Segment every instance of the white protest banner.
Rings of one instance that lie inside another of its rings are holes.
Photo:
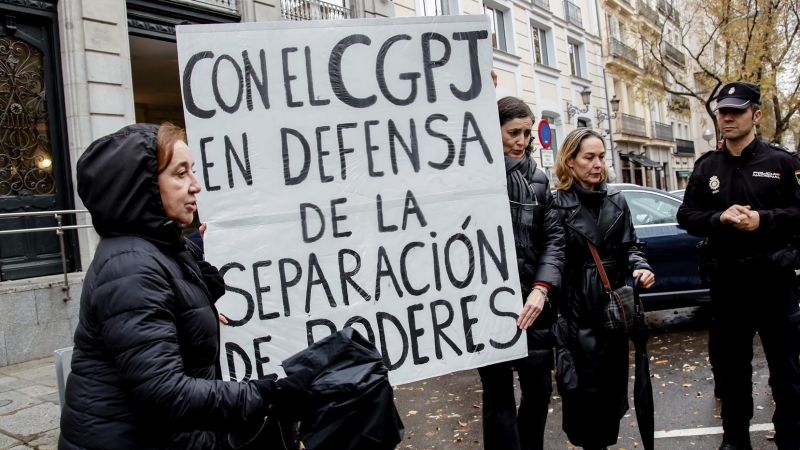
[[[490,76],[492,57],[490,24],[487,16],[254,23],[178,27],[179,60],[188,137],[203,190],[198,197],[199,214],[208,227],[205,237],[206,258],[222,272],[228,289],[216,306],[231,322],[221,328],[223,374],[237,380],[283,373],[279,362],[344,326],[352,326],[376,345],[390,370],[391,382],[398,384],[525,356],[527,338],[516,326],[516,315],[522,307],[505,179],[505,170],[494,89]]]

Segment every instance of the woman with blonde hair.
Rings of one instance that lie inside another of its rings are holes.
[[[624,332],[606,330],[604,323],[604,311],[608,297],[590,249],[590,243],[594,245],[613,290],[623,286],[627,276],[641,277],[640,284],[646,289],[653,285],[655,277],[642,252],[633,225],[629,208],[623,195],[605,182],[607,174],[605,143],[601,135],[589,128],[578,128],[567,135],[558,153],[554,168],[557,177],[555,203],[565,235],[566,266],[563,275],[560,311],[569,324],[568,346],[574,358],[578,382],[577,389],[563,398],[563,428],[572,443],[590,450],[603,449],[617,442],[620,421],[629,408],[627,396],[629,358],[628,337]]]

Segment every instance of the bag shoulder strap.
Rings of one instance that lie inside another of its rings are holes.
[[[607,292],[611,292],[612,291],[609,280],[606,273],[603,265],[598,253],[596,246],[592,242],[587,239],[587,243],[589,247],[591,253],[602,281],[603,285]]]

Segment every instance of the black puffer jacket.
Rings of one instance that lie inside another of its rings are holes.
[[[196,263],[178,230],[166,217],[161,201],[156,177],[156,125],[134,125],[94,142],[81,157],[77,166],[78,192],[92,216],[94,226],[102,238],[85,278],[80,307],[80,317],[74,339],[74,351],[61,420],[60,450],[98,449],[210,449],[223,447],[220,431],[233,429],[248,419],[260,419],[265,417],[274,383],[268,380],[245,383],[219,381],[219,327],[217,313]]]
[[[550,189],[549,181],[542,171],[537,169],[536,161],[531,159],[528,173],[525,177],[533,190],[536,200],[537,206],[533,208],[533,219],[529,235],[533,245],[531,249],[527,249],[517,246],[517,262],[524,296],[530,293],[534,284],[538,282],[545,283],[555,290],[561,287],[562,272],[565,264],[564,249],[564,233],[554,199]]]
[[[561,288],[563,271],[565,263],[564,246],[564,231],[555,204],[554,197],[550,190],[549,181],[542,171],[537,169],[536,160],[530,159],[528,170],[524,177],[532,189],[536,204],[533,208],[533,219],[530,225],[529,236],[532,246],[528,247],[516,246],[516,254],[521,286],[521,297],[524,304],[535,283],[545,283],[552,289],[554,294]],[[550,328],[556,317],[556,310],[551,302],[547,302],[541,314],[527,330],[529,362],[552,364]]]

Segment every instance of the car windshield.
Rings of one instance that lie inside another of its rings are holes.
[[[634,226],[643,225],[668,224],[677,223],[676,217],[680,202],[676,199],[670,198],[666,196],[644,191],[623,191],[631,212]]]

